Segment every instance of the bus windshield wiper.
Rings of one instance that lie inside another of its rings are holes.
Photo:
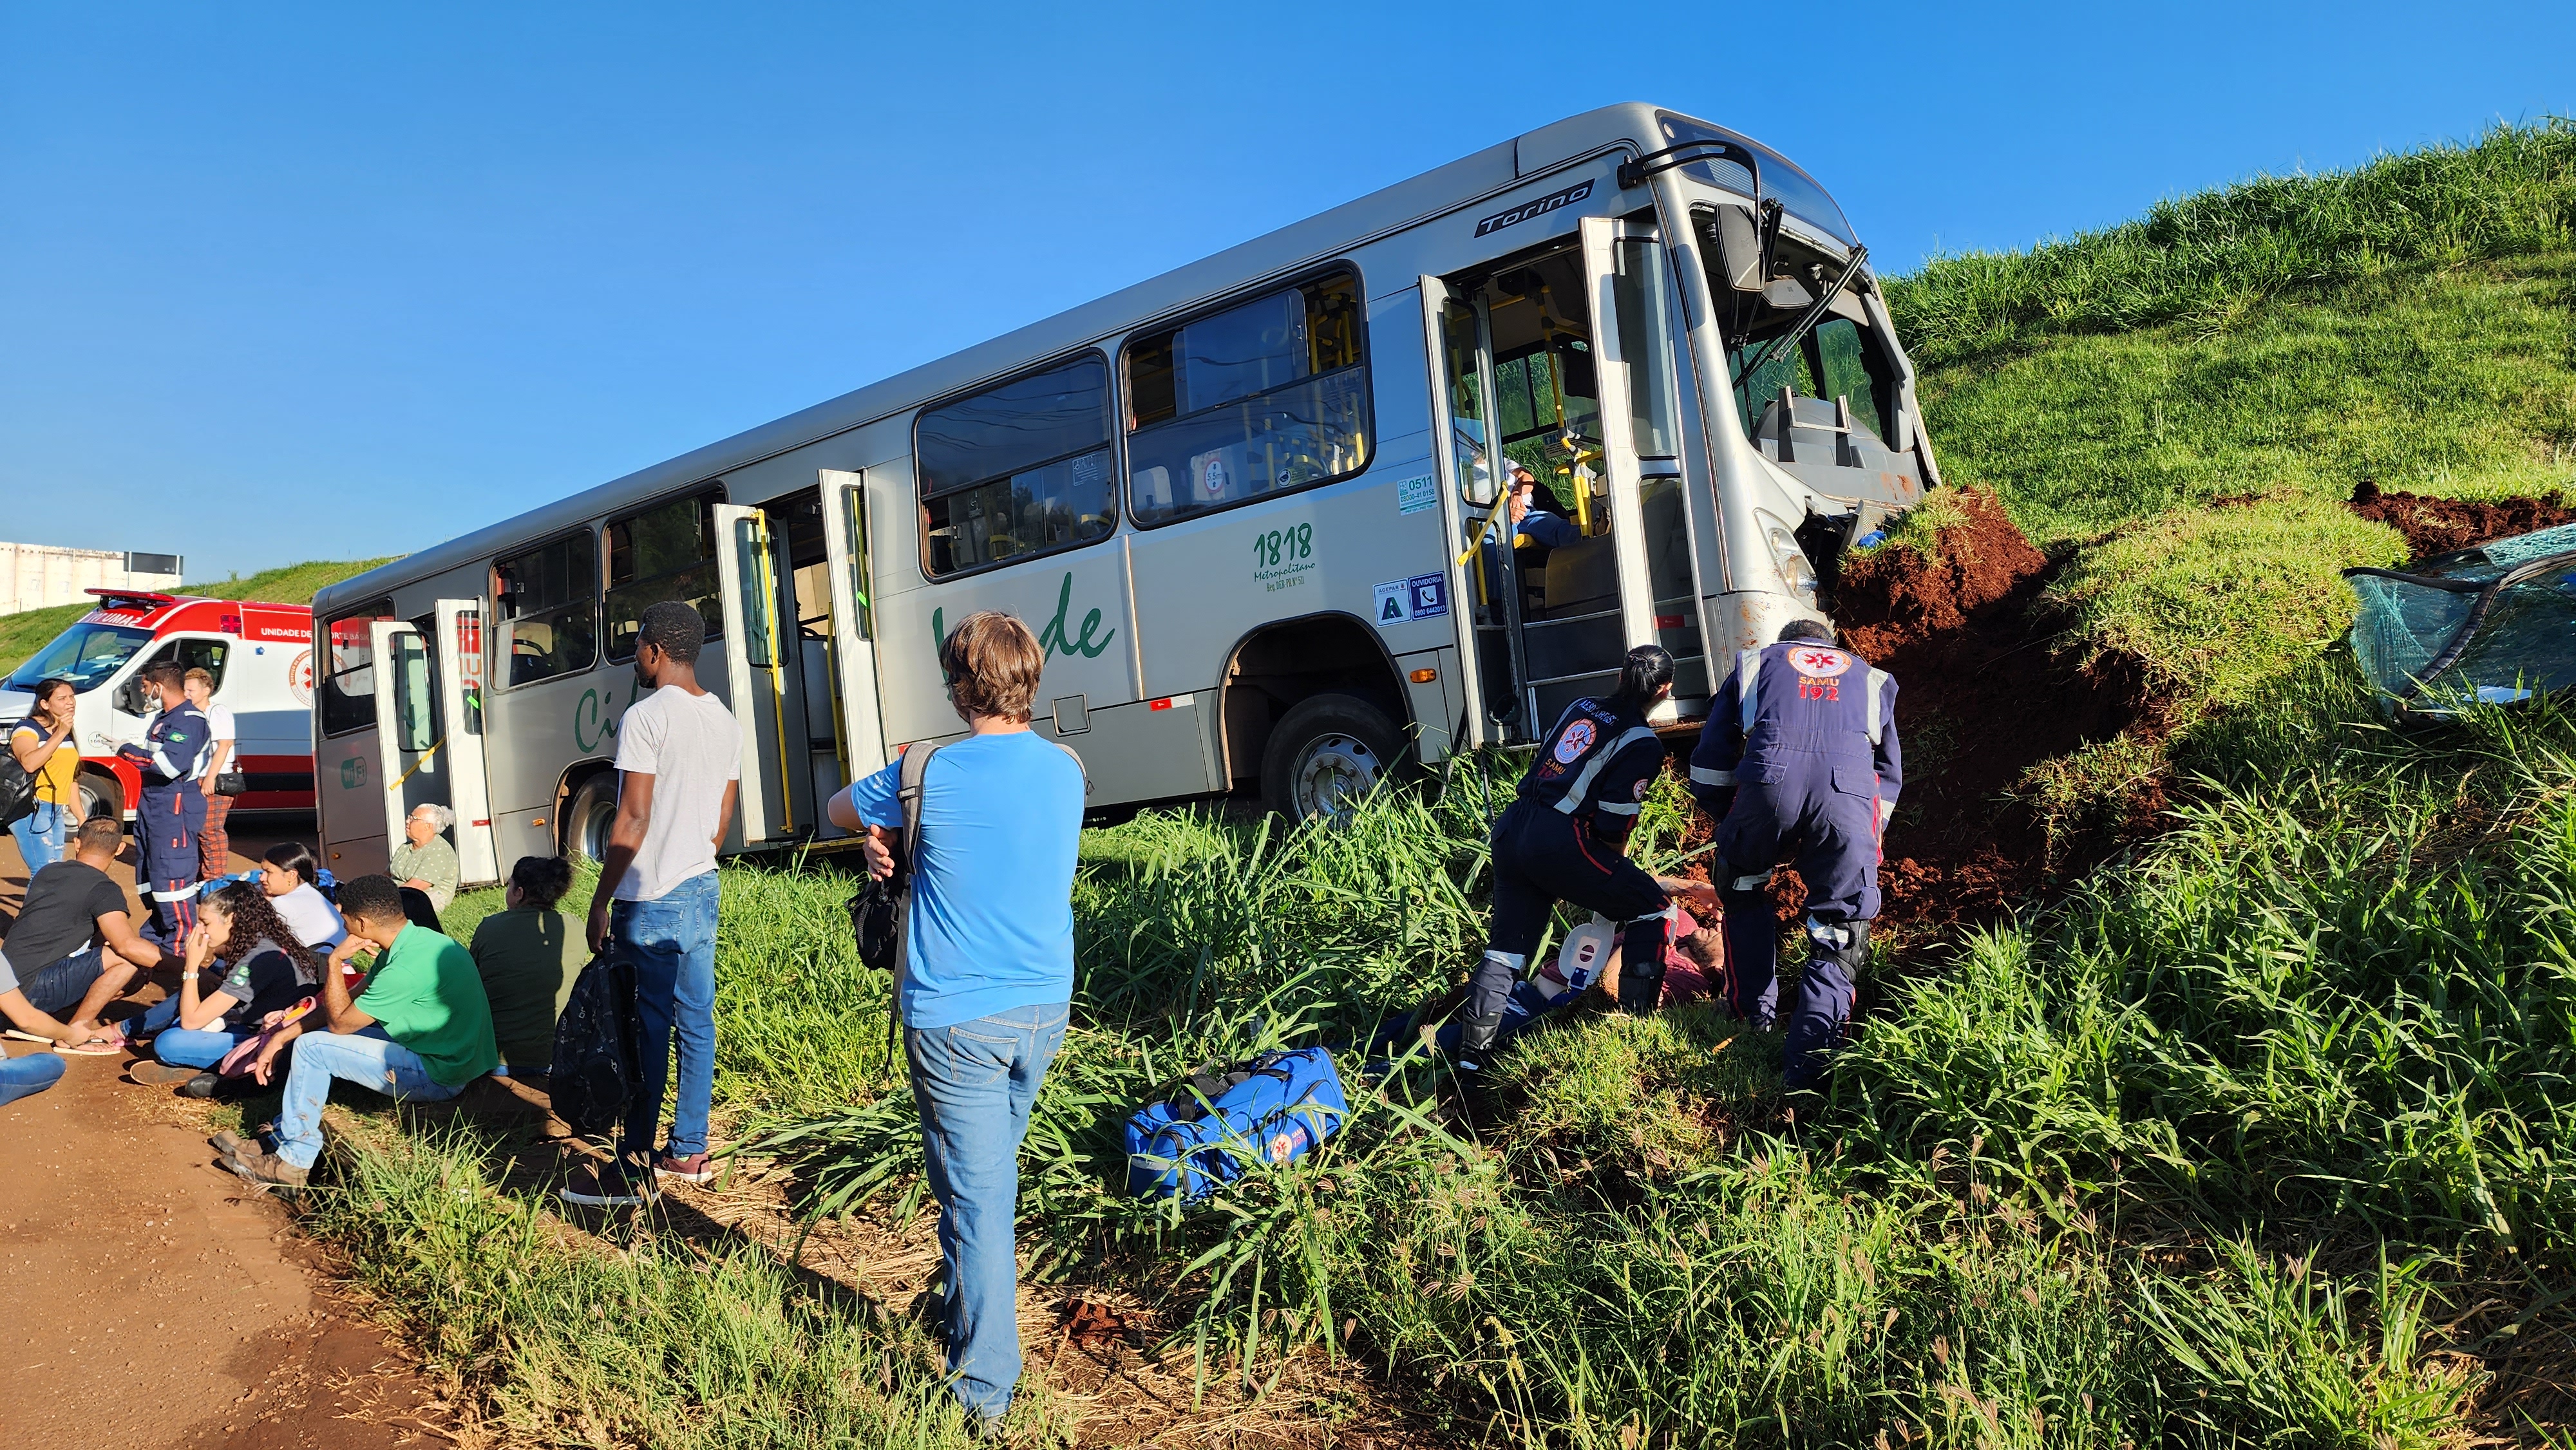
[[[1762,351],[1736,373],[1732,383],[1740,390],[1755,376],[1797,344],[1819,321],[1862,266],[1867,252],[1866,246],[1855,244],[1845,267],[1811,304],[1803,311],[1791,327],[1764,345]]]

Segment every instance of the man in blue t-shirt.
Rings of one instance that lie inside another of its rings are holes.
[[[1084,771],[1070,750],[1033,733],[1028,725],[1045,655],[1028,626],[1009,614],[985,610],[965,618],[940,646],[951,705],[973,730],[969,737],[938,748],[921,777],[918,842],[900,842],[900,761],[854,784],[830,803],[830,819],[847,830],[867,829],[869,869],[890,876],[895,852],[910,849],[912,869],[905,970],[899,1003],[929,1182],[941,1212],[947,1360],[953,1388],[970,1415],[990,1427],[1005,1414],[1022,1367],[1016,1323],[1016,1158],[1040,1084],[1065,1035],[1073,974],[1072,889],[1085,791]]]

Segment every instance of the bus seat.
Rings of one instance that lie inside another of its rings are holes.
[[[1618,595],[1617,572],[1613,538],[1605,533],[1550,552],[1545,566],[1545,603],[1547,618],[1559,619],[1617,608]]]

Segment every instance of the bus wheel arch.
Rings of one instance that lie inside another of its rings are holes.
[[[1328,803],[1297,799],[1320,788],[1328,799],[1372,784],[1378,776],[1410,774],[1412,722],[1396,663],[1375,630],[1349,613],[1327,612],[1270,623],[1247,633],[1230,652],[1218,694],[1225,770],[1232,787],[1255,786],[1269,808],[1294,818]]]
[[[84,765],[75,776],[81,822],[101,817],[122,822],[126,814],[128,794],[122,782],[114,772]]]
[[[617,807],[617,782],[615,770],[608,761],[589,761],[569,768],[557,791],[558,853],[565,857],[586,856],[595,862],[604,856],[609,828]]]

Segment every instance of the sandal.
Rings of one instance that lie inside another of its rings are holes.
[[[121,1055],[125,1050],[122,1042],[96,1037],[77,1044],[56,1043],[52,1050],[60,1055],[93,1057]]]

